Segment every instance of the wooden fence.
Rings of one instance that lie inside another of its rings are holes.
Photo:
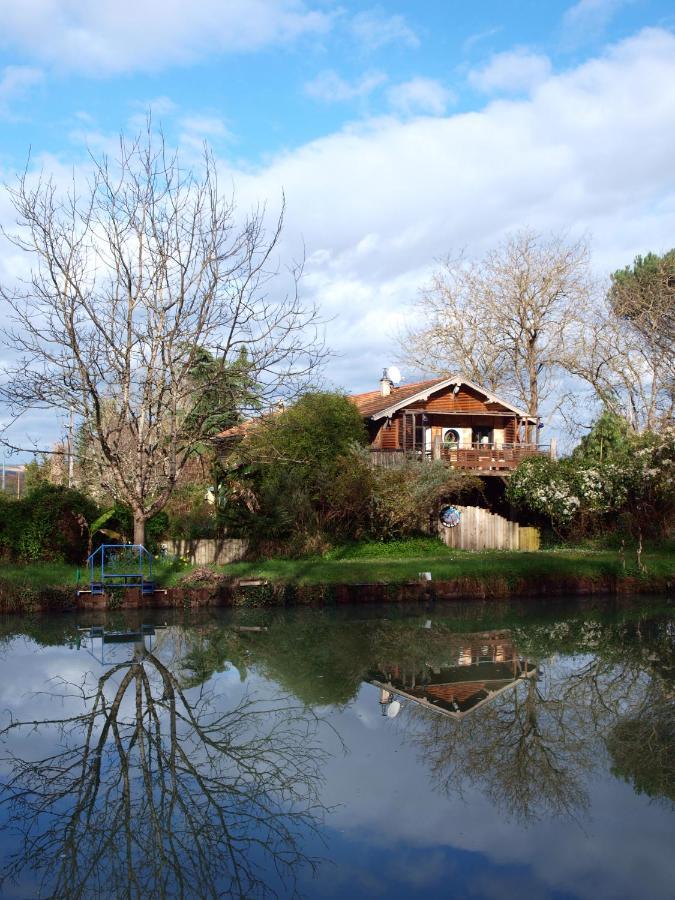
[[[223,565],[243,559],[248,549],[248,542],[244,539],[231,538],[218,540],[210,539],[165,541],[160,545],[168,555],[183,557],[193,564],[200,565],[208,565],[212,564]]]
[[[467,550],[479,550],[488,549],[534,551],[539,550],[539,529],[530,527],[522,527],[517,523],[478,507],[457,506],[461,513],[460,523],[452,529],[439,524],[440,535],[448,547]]]

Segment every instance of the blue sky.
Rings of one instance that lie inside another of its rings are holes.
[[[87,150],[110,147],[120,129],[135,130],[148,108],[187,156],[208,139],[242,206],[266,199],[273,209],[284,191],[289,207],[281,253],[292,259],[303,245],[308,253],[304,291],[332,321],[326,337],[338,354],[326,373],[331,382],[349,389],[368,389],[395,354],[393,337],[440,256],[460,247],[478,255],[514,228],[525,226],[590,235],[598,274],[630,261],[636,253],[675,245],[675,7],[664,0],[618,0],[463,2],[384,2],[377,4],[315,0],[33,0],[0,0],[0,176],[6,181],[24,164],[30,147],[34,163],[62,175],[85,164]],[[20,264],[0,243],[0,278],[11,278]],[[54,426],[38,416],[30,427],[46,439]],[[6,198],[1,197],[0,224],[12,221]]]

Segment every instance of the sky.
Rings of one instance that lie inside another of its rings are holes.
[[[120,131],[136,132],[148,111],[188,160],[207,139],[243,210],[265,201],[272,216],[284,195],[288,209],[279,253],[281,263],[306,255],[303,297],[318,304],[326,321],[326,339],[335,353],[325,370],[328,383],[353,392],[375,388],[383,367],[397,360],[396,336],[439,259],[457,249],[476,257],[519,227],[589,236],[595,270],[601,276],[630,262],[637,253],[667,250],[675,244],[675,9],[667,0],[519,0],[384,2],[377,4],[321,0],[51,0],[0,0],[0,180],[10,182],[27,163],[61,175],[86,164],[87,152],[110,148]],[[13,442],[49,445],[64,426],[52,416],[34,413],[12,427]],[[25,263],[0,241],[0,279],[11,279]],[[6,194],[0,194],[0,224],[12,224]]]

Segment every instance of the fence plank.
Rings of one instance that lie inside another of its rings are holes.
[[[445,528],[439,524],[439,531],[444,542],[448,546],[456,549],[473,550],[491,549],[532,551],[539,549],[540,537],[538,528],[522,527],[517,523],[479,507],[457,506],[461,513],[460,524],[453,528]]]

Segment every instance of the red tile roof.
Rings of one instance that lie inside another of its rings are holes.
[[[422,391],[446,380],[447,377],[410,383],[399,387],[392,387],[391,392],[388,396],[382,396],[381,391],[377,390],[350,396],[349,398],[357,407],[359,411],[364,417],[373,415]]]

